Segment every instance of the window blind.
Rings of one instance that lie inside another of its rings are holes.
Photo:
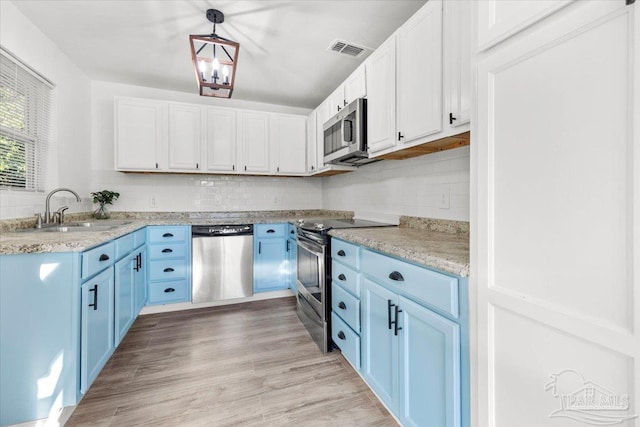
[[[52,98],[52,85],[46,80],[5,50],[1,48],[0,53],[0,187],[40,191],[44,190],[44,178],[46,174],[46,157],[50,140],[50,121]]]

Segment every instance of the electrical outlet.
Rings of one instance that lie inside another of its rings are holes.
[[[155,196],[151,196],[150,199],[150,207],[156,207],[157,205],[157,201]]]
[[[275,197],[274,197],[273,201],[274,205],[280,205],[281,203],[281,198],[277,196]]]
[[[214,203],[217,207],[218,206],[222,205],[222,195],[218,194],[217,193],[214,197]]]
[[[447,183],[443,185],[439,186],[437,196],[437,207],[441,209],[450,209],[450,187]]]

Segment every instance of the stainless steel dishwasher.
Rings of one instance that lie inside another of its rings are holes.
[[[253,225],[227,225],[205,226],[192,226],[192,300],[193,304],[253,296]]]

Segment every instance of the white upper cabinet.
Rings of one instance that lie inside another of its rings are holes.
[[[528,27],[572,2],[574,0],[521,0],[517,1],[493,0],[484,0],[477,3],[477,47],[478,51],[486,50],[518,32]]]
[[[166,103],[158,101],[126,98],[115,98],[114,124],[115,146],[115,169],[123,171],[156,171],[161,169],[165,166],[160,158],[160,154],[166,141]]]
[[[212,172],[232,172],[236,171],[238,146],[237,141],[237,111],[223,108],[210,107],[205,109],[204,116],[204,124],[205,134],[203,147],[204,165],[204,170]]]
[[[396,135],[396,39],[393,35],[379,47],[368,59],[366,67],[367,107],[367,137],[370,154],[395,146],[397,140]]]
[[[327,102],[329,115],[328,119],[338,112],[345,106],[344,93],[344,87],[345,86],[341,85],[327,98]]]
[[[366,86],[366,67],[364,63],[358,67],[345,81],[343,85],[344,99],[344,104],[347,105],[357,99],[366,97],[367,93]]]
[[[444,22],[444,54],[445,62],[444,66],[445,72],[444,76],[445,98],[445,126],[452,128],[457,128],[470,122],[471,110],[471,85],[472,81],[471,68],[471,3],[459,1],[446,1],[443,6]]]
[[[240,114],[240,137],[241,143],[239,152],[240,158],[239,166],[241,166],[240,172],[269,172],[270,163],[269,158],[269,114],[262,112],[242,111]]]
[[[315,110],[310,113],[307,119],[307,139],[306,168],[307,172],[312,173],[316,172],[318,168],[318,157],[317,159],[318,152],[316,144],[317,140],[316,117],[317,111]]]
[[[442,128],[443,115],[442,110],[442,2],[438,0],[430,0],[400,28],[397,37],[397,125],[398,139],[400,143],[408,143],[420,138],[440,132]]]
[[[175,171],[199,171],[201,162],[200,149],[202,142],[201,107],[196,105],[168,103],[168,169]]]
[[[271,161],[271,172],[281,174],[304,174],[306,170],[306,118],[303,116],[280,114],[270,114],[270,120],[269,127],[270,131]]]

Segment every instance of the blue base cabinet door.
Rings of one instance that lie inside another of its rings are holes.
[[[406,426],[460,427],[461,423],[460,418],[460,336],[459,325],[403,297],[399,297],[400,316],[402,325],[399,334],[400,352],[400,397],[401,407],[399,413],[401,422]]]
[[[115,280],[114,284],[115,300],[115,308],[114,317],[115,325],[115,337],[114,346],[119,345],[135,319],[137,315],[135,304],[135,287],[136,270],[138,266],[138,260],[137,253],[132,253],[127,256],[115,264]]]
[[[145,269],[146,256],[145,247],[143,246],[134,252],[136,257],[136,267],[134,275],[134,294],[135,310],[136,316],[147,303],[147,297],[146,268]]]
[[[287,224],[256,224],[254,228],[254,292],[260,292],[289,289],[290,281],[288,273],[288,267],[289,257],[287,251],[287,238],[285,230],[288,230]]]
[[[399,400],[398,383],[398,337],[393,334],[395,330],[390,323],[394,312],[393,308],[398,304],[398,295],[367,279],[364,279],[362,301],[362,331],[361,335],[362,351],[362,373],[365,379],[378,396],[389,408],[392,412],[397,413]]]
[[[81,290],[81,357],[80,390],[84,395],[108,360],[114,349],[114,276],[113,269],[109,268],[82,285]]]

